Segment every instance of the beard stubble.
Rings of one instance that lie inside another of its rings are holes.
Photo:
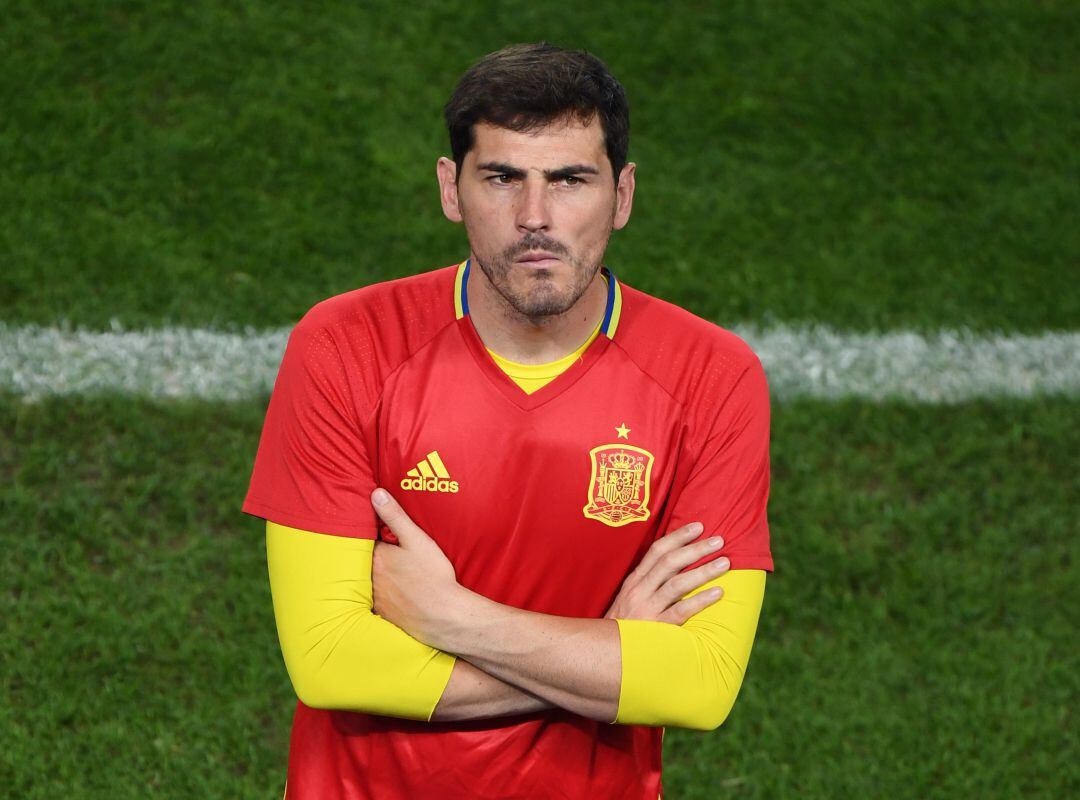
[[[515,312],[535,323],[563,314],[572,308],[584,294],[595,277],[602,263],[586,264],[576,257],[561,243],[541,233],[529,233],[520,240],[485,262],[477,256],[477,262],[490,283]],[[530,285],[524,289],[515,288],[511,283],[511,273],[516,258],[534,249],[550,252],[572,268],[572,279],[570,285],[560,292],[550,269],[533,269],[527,278]]]

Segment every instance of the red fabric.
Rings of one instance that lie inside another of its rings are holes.
[[[623,309],[613,340],[601,335],[572,368],[535,394],[526,396],[489,358],[468,317],[454,320],[454,267],[351,292],[318,305],[296,326],[272,396],[244,511],[282,524],[337,535],[375,537],[379,527],[367,497],[377,484],[389,489],[415,521],[436,539],[455,566],[460,583],[499,602],[538,612],[584,617],[601,617],[627,574],[656,538],[693,519],[705,523],[705,535],[722,534],[734,569],[772,569],[766,513],[768,489],[768,392],[759,361],[739,338],[672,305],[623,286]],[[355,713],[315,711],[300,704],[294,724],[289,769],[289,799],[607,797],[655,799],[660,792],[660,730],[606,725],[561,712],[465,724],[424,724]],[[633,484],[629,464],[648,465],[648,501],[640,490],[615,513],[605,498],[618,497],[615,477],[606,496],[597,471],[602,461]],[[458,491],[418,491],[401,484],[435,450]]]
[[[589,800],[604,798],[657,798],[660,792],[661,730],[601,724],[564,712],[468,723],[423,723],[345,712],[321,712],[298,703],[292,730],[286,800],[353,798],[431,800]]]

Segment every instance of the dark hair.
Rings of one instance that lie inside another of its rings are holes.
[[[453,158],[460,174],[465,156],[474,145],[473,126],[480,121],[516,131],[532,131],[568,115],[587,125],[598,115],[603,129],[605,148],[616,182],[626,162],[629,138],[629,106],[624,89],[598,58],[582,50],[569,50],[541,42],[509,46],[483,57],[461,77],[444,109]]]

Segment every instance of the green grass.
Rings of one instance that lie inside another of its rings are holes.
[[[1074,709],[1080,684],[1074,638],[1078,592],[1074,553],[1079,404],[1063,402],[927,408],[879,407],[862,404],[803,404],[777,409],[774,428],[774,490],[770,512],[778,570],[767,590],[766,607],[746,687],[724,735],[709,740],[673,731],[668,750],[673,798],[707,798],[726,780],[738,780],[740,792],[759,797],[1068,797],[1080,786]]]
[[[360,285],[450,263],[464,255],[463,233],[440,217],[432,172],[446,146],[439,111],[458,75],[478,56],[510,42],[543,39],[598,52],[627,86],[633,106],[631,157],[639,163],[639,191],[631,226],[613,239],[608,261],[625,281],[721,322],[811,321],[855,329],[968,327],[1012,331],[1077,328],[1080,183],[1080,8],[1067,2],[807,2],[389,3],[121,2],[86,4],[9,0],[0,37],[0,321],[12,324],[286,326],[319,299]],[[1076,609],[1080,600],[1075,551],[1080,402],[1075,398],[943,407],[801,402],[775,408],[772,525],[776,564],[748,680],[731,718],[715,735],[670,731],[665,742],[669,797],[1070,797],[1078,793]],[[124,397],[54,400],[34,405],[0,396],[0,731],[0,794],[20,798],[279,797],[293,698],[277,649],[258,522],[238,513],[262,419],[262,404],[156,404]]]
[[[291,709],[289,687],[278,655],[261,541],[255,526],[237,513],[238,495],[250,469],[250,449],[263,411],[256,404],[232,409],[196,406],[163,408],[120,400],[22,407],[16,400],[0,410],[0,520],[5,557],[0,580],[1,681],[0,727],[5,731],[0,773],[5,796],[25,798],[84,797],[279,797]]]
[[[1020,330],[1075,327],[1080,311],[1074,275],[1080,249],[1074,211],[1080,204],[1080,57],[1080,10],[1068,2],[804,2],[539,4],[527,1],[424,4],[324,2],[295,6],[219,2],[79,4],[14,0],[6,4],[0,43],[0,289],[0,319],[13,323],[153,326],[176,323],[230,327],[288,325],[319,299],[369,282],[451,263],[465,255],[463,232],[440,217],[433,175],[434,159],[447,149],[439,111],[457,77],[477,56],[511,42],[543,38],[600,53],[627,86],[633,105],[632,157],[640,164],[638,200],[630,227],[614,239],[608,260],[626,281],[719,321],[811,320],[848,328],[937,327]]]
[[[775,409],[772,523],[776,565],[746,685],[730,720],[714,735],[669,731],[666,741],[667,783],[671,798],[709,798],[729,792],[751,797],[1067,797],[1079,786],[1075,708],[1080,679],[1074,642],[1079,581],[1073,555],[1080,402],[1044,401],[937,408],[814,403],[785,404]],[[0,780],[11,796],[23,798],[276,797],[283,779],[292,696],[277,648],[266,581],[260,524],[238,513],[261,423],[262,405],[154,404],[119,397],[26,404],[11,398],[0,403],[0,501],[2,678]]]

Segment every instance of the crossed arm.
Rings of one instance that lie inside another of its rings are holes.
[[[374,508],[399,539],[400,545],[374,548],[371,542],[313,535],[268,523],[267,539],[271,581],[283,653],[298,694],[309,705],[431,720],[468,719],[522,713],[558,706],[597,720],[710,729],[722,722],[737,694],[749,655],[763,594],[764,573],[753,569],[727,572],[726,558],[681,574],[680,570],[719,546],[715,541],[692,542],[700,533],[700,526],[689,525],[658,541],[626,581],[605,619],[575,619],[528,612],[495,603],[458,585],[452,566],[435,543],[388,497]],[[685,597],[690,590],[704,586],[704,591]],[[727,592],[723,603],[717,604],[722,588]],[[379,614],[372,614],[372,595]],[[338,576],[326,584],[326,574]]]

